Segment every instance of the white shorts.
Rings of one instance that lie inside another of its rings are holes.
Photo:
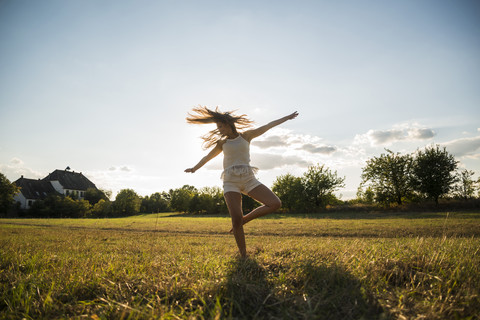
[[[245,175],[238,175],[230,174],[225,177],[223,183],[224,193],[230,192],[234,192],[241,193],[248,195],[248,193],[258,186],[263,184],[256,179],[253,173]]]

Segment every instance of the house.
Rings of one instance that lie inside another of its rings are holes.
[[[29,179],[22,177],[14,182],[17,187],[20,187],[20,192],[15,195],[14,198],[15,201],[20,203],[20,207],[23,209],[27,209],[31,207],[35,201],[44,199],[51,194],[56,193],[56,191],[52,185],[49,181]]]
[[[84,199],[86,190],[90,188],[97,189],[94,183],[93,183],[81,173],[72,172],[66,169],[64,170],[55,170],[46,177],[40,180],[30,179],[22,177],[14,182],[16,186],[20,187],[20,192],[14,196],[14,200],[20,203],[20,207],[23,209],[29,209],[35,201],[44,199],[51,194],[58,194],[71,197],[77,199]]]
[[[71,196],[80,199],[84,199],[85,195],[85,191],[90,188],[97,189],[95,185],[87,178],[81,173],[77,173],[66,170],[56,170],[43,179],[45,181],[49,181],[57,192],[66,196]]]

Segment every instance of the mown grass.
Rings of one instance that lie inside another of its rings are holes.
[[[229,217],[194,217],[165,214],[113,219],[0,219],[0,318],[10,319],[67,318],[108,319],[192,318],[217,319],[223,318],[246,319],[479,319],[480,305],[480,239],[480,213],[431,213],[427,214],[373,214],[352,215],[346,214],[289,216],[277,215],[253,221],[245,227],[249,259],[239,260],[233,236],[228,233],[230,222]]]

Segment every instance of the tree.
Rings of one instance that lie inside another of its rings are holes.
[[[388,204],[394,202],[401,205],[403,201],[411,195],[412,191],[412,187],[411,183],[413,158],[410,154],[402,155],[386,149],[387,153],[379,155],[381,157],[374,157],[368,160],[366,166],[362,170],[362,181],[361,186],[369,184],[369,186],[374,193],[376,202]]]
[[[480,198],[480,177],[479,177],[476,182],[477,190],[477,197]]]
[[[77,200],[73,199],[69,196],[65,196],[57,194],[51,194],[44,199],[35,201],[32,206],[28,211],[28,215],[37,217],[72,218],[80,218],[87,217],[90,213],[91,206],[88,201],[84,200]]]
[[[416,156],[413,167],[413,181],[416,190],[428,198],[433,199],[437,205],[438,204],[438,200],[442,195],[446,194],[452,189],[453,185],[456,181],[455,171],[457,168],[457,162],[454,157],[446,151],[446,148],[440,149],[438,145],[433,146],[426,147],[424,151],[417,150]]]
[[[277,177],[272,186],[272,191],[275,192],[282,202],[282,206],[289,211],[299,211],[305,209],[305,202],[304,191],[301,177],[296,177],[288,173]]]
[[[108,200],[100,199],[93,207],[91,211],[91,215],[94,217],[107,217],[111,216],[112,212],[112,203]]]
[[[356,202],[355,203],[369,204],[373,204],[375,196],[375,192],[373,191],[371,186],[367,186],[365,190],[364,190],[361,185],[357,190],[357,195],[356,193],[357,198],[353,200]]]
[[[129,215],[138,214],[140,210],[141,203],[141,199],[136,193],[136,192],[131,189],[122,189],[117,195],[115,200],[113,204],[113,209],[114,213],[122,215]]]
[[[101,200],[109,200],[105,192],[99,189],[93,188],[88,188],[85,193],[85,195],[84,199],[88,201],[92,206],[99,202]]]
[[[215,214],[227,211],[225,200],[223,194],[223,190],[220,188],[215,186],[213,187],[204,187],[199,190],[199,194],[202,195],[208,199],[205,204],[205,208],[204,210],[208,213]]]
[[[7,213],[7,212],[11,207],[14,201],[13,200],[14,195],[20,190],[15,184],[10,182],[6,177],[6,176],[1,173],[0,174],[0,213]]]
[[[476,188],[476,182],[472,178],[476,172],[465,169],[459,172],[457,176],[457,182],[458,182],[454,189],[455,189],[457,196],[465,200],[469,199],[474,197]]]
[[[164,212],[168,210],[169,203],[168,196],[169,195],[164,192],[161,193],[157,192],[149,196],[147,196],[143,198],[142,197],[141,212],[147,213]]]
[[[188,185],[184,185],[182,188],[172,189],[169,190],[170,200],[170,206],[172,210],[182,212],[188,212],[190,208],[190,202],[196,193],[198,193],[197,189],[193,186]]]
[[[318,165],[309,167],[302,177],[302,183],[305,197],[311,207],[310,209],[317,210],[324,207],[329,204],[335,203],[338,200],[334,194],[335,191],[345,186],[344,182],[345,178],[338,177],[336,172],[331,171],[323,165]]]

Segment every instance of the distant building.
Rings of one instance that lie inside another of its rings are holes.
[[[23,209],[27,209],[31,207],[35,201],[45,199],[47,196],[56,192],[52,185],[49,181],[30,179],[24,178],[23,176],[14,182],[17,187],[20,187],[20,192],[15,195],[14,198],[15,201],[20,203],[20,207]]]
[[[14,200],[20,203],[20,207],[23,209],[27,209],[31,207],[35,201],[44,199],[51,194],[58,194],[71,197],[77,199],[84,199],[86,190],[90,188],[97,189],[94,183],[93,183],[81,173],[72,172],[67,170],[55,170],[46,177],[40,180],[30,179],[22,177],[14,182],[16,186],[20,187],[20,192],[14,196]]]

